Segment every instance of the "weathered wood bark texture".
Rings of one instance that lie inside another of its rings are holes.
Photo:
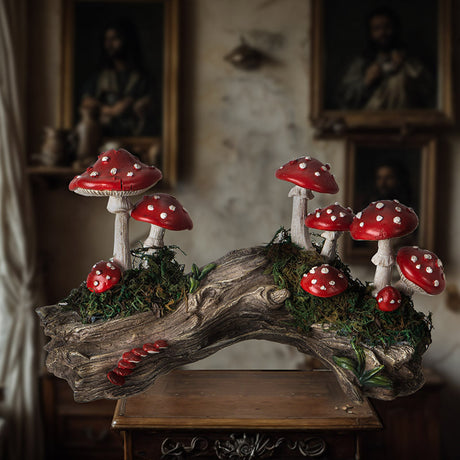
[[[63,310],[55,305],[36,309],[46,333],[52,340],[45,346],[48,353],[46,362],[48,370],[60,378],[66,379],[73,390],[76,402],[86,402],[101,398],[116,399],[142,392],[154,383],[157,377],[185,364],[200,360],[234,343],[251,339],[262,339],[292,345],[300,351],[317,357],[334,372],[345,393],[355,401],[362,400],[363,395],[383,399],[390,399],[415,392],[424,383],[419,356],[415,357],[413,348],[403,343],[386,350],[363,346],[366,357],[366,368],[373,369],[381,364],[385,364],[385,373],[393,382],[393,389],[377,387],[362,388],[353,373],[336,365],[332,356],[347,356],[354,359],[355,355],[348,338],[339,336],[315,324],[307,336],[294,326],[292,318],[284,307],[284,302],[289,296],[288,290],[280,290],[274,285],[271,275],[263,274],[269,264],[260,247],[231,251],[216,262],[217,266],[201,283],[199,289],[180,304],[174,312],[160,319],[149,313],[142,313],[126,318],[91,324],[82,324],[77,313]],[[115,367],[123,352],[158,339],[166,339],[170,347],[158,354],[150,355],[141,361],[123,386],[115,386],[106,379],[107,372]]]

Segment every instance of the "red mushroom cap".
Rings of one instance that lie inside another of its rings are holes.
[[[134,348],[130,351],[133,353],[138,356],[142,358],[143,357],[145,357],[149,354],[142,348]]]
[[[191,230],[193,227],[193,223],[187,211],[176,198],[170,195],[161,193],[150,196],[144,196],[142,200],[136,204],[135,208],[131,211],[131,217],[139,221],[145,222],[170,230]]]
[[[131,369],[131,370],[135,368],[136,366],[136,364],[131,362],[126,361],[122,359],[120,361],[119,359],[118,366],[120,368]]]
[[[121,270],[114,262],[100,261],[93,265],[91,272],[88,275],[86,282],[87,288],[91,291],[97,293],[101,293],[110,289],[119,282],[122,274]]]
[[[168,348],[168,343],[164,340],[157,340],[154,345],[160,349],[164,349]]]
[[[137,195],[142,193],[154,185],[162,178],[162,174],[160,170],[153,166],[149,166],[143,163],[136,157],[124,149],[118,150],[110,150],[99,155],[97,161],[81,175],[75,176],[68,186],[70,190],[82,195],[91,196],[97,195],[104,196],[108,195],[119,196]]]
[[[335,194],[340,190],[335,180],[333,175],[329,172],[330,168],[329,164],[324,164],[317,159],[306,156],[289,162],[279,168],[276,172],[276,178],[288,181],[303,188],[321,193]]]
[[[350,227],[350,233],[353,239],[358,240],[384,240],[404,236],[413,232],[418,226],[418,218],[415,212],[410,208],[400,203],[396,200],[380,200],[370,204],[362,211],[356,214]]]
[[[118,367],[114,369],[113,368],[113,372],[120,376],[126,376],[130,375],[133,371],[133,369],[131,369]]]
[[[377,294],[376,298],[379,310],[386,312],[390,312],[395,310],[399,308],[401,304],[401,295],[398,290],[391,286],[386,286],[380,290]]]
[[[126,361],[133,363],[137,363],[141,361],[142,359],[141,357],[137,355],[130,351],[128,352],[123,353],[122,358],[125,362]]]
[[[318,209],[313,212],[308,214],[305,220],[305,225],[310,228],[327,231],[348,231],[354,216],[354,215],[350,208],[345,208],[339,204],[336,203],[321,209]]]
[[[345,291],[348,286],[348,282],[344,274],[339,270],[327,264],[313,267],[308,274],[304,274],[301,281],[301,286],[303,290],[317,297],[331,297],[339,294]]]
[[[109,380],[112,384],[121,386],[122,385],[125,383],[125,380],[123,376],[117,374],[113,371],[110,371],[107,375],[108,380]]]
[[[403,276],[409,281],[429,295],[436,295],[441,293],[445,288],[445,279],[442,262],[433,252],[415,247],[410,247],[406,246],[400,248],[397,254],[397,264],[399,272]]]
[[[150,354],[160,353],[159,347],[155,344],[149,343],[147,343],[143,345],[143,350]]]

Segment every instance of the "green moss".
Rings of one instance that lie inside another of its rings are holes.
[[[82,322],[87,323],[100,319],[108,320],[117,316],[126,317],[139,312],[152,311],[160,317],[174,310],[179,302],[187,297],[187,293],[190,288],[190,280],[188,275],[184,275],[184,265],[179,264],[175,259],[175,247],[163,247],[152,255],[147,254],[143,248],[132,251],[141,266],[144,261],[149,265],[145,268],[141,267],[125,271],[119,284],[108,291],[99,294],[89,291],[84,283],[72,291],[63,302],[68,304],[65,308],[77,311],[81,315]]]
[[[285,303],[286,307],[292,315],[296,326],[307,333],[313,323],[326,324],[341,335],[347,336],[371,346],[380,345],[385,347],[404,341],[415,347],[418,353],[422,354],[431,342],[431,315],[426,316],[422,313],[415,310],[411,299],[403,294],[401,307],[393,312],[383,312],[379,310],[375,299],[371,294],[369,286],[363,285],[359,280],[352,278],[349,268],[338,257],[329,264],[341,270],[347,277],[349,284],[348,289],[340,295],[328,298],[319,298],[305,292],[300,286],[301,277],[314,266],[327,262],[320,254],[321,245],[315,245],[315,251],[304,251],[290,241],[290,236],[281,228],[266,248],[267,256],[271,263],[268,272],[272,274],[275,282],[279,287],[288,289],[292,295]]]

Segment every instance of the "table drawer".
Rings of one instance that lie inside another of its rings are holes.
[[[161,458],[165,460],[179,460],[191,458],[233,460],[260,459],[269,457],[273,459],[302,459],[309,458],[347,460],[351,460],[355,458],[357,440],[357,434],[349,432],[336,433],[324,432],[248,431],[243,432],[223,431],[208,431],[199,433],[188,431],[180,431],[160,432],[145,430],[132,430],[126,434],[132,460],[152,460]],[[250,452],[256,452],[255,456],[250,456]]]

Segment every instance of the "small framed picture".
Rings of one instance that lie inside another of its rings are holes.
[[[409,125],[439,125],[453,123],[451,17],[451,0],[420,0],[415,2],[396,0],[313,0],[312,31],[312,78],[311,82],[312,122],[320,129],[342,129],[351,131],[358,128],[393,127],[399,128]]]
[[[63,73],[61,87],[59,122],[61,128],[72,129],[84,118],[91,118],[99,123],[105,144],[114,147],[126,147],[145,161],[161,168],[168,182],[173,183],[175,179],[177,141],[178,53],[178,0],[63,0],[62,41]]]
[[[419,218],[419,226],[415,232],[403,238],[394,239],[393,244],[396,250],[400,246],[414,245],[433,250],[434,238],[434,219],[437,140],[432,137],[416,136],[402,140],[398,136],[378,135],[351,136],[347,141],[346,164],[346,204],[352,207],[356,214],[372,202],[385,199],[396,199],[415,210]],[[349,262],[367,262],[377,250],[377,242],[356,241],[348,237],[344,239],[344,259]]]

